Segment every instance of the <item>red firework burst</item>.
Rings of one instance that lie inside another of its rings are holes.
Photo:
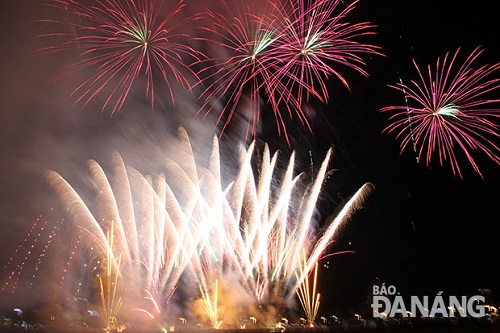
[[[344,8],[344,1],[338,0],[284,0],[278,12],[280,16],[275,19],[283,24],[276,47],[272,49],[272,56],[281,59],[283,66],[277,70],[277,80],[283,81],[289,92],[297,95],[300,103],[311,96],[315,96],[324,103],[328,101],[327,81],[332,77],[339,79],[345,87],[349,88],[349,82],[340,71],[339,67],[351,68],[368,78],[368,73],[364,68],[366,64],[361,55],[374,54],[384,56],[380,51],[380,47],[359,42],[359,38],[369,35],[374,35],[376,26],[368,22],[363,22],[352,24],[347,21],[349,13],[355,9],[358,1],[354,1]]]
[[[180,28],[195,17],[181,19],[180,14],[185,6],[182,0],[177,1],[173,6],[162,1],[144,0],[94,0],[89,3],[73,0],[53,0],[49,5],[64,11],[66,20],[44,20],[44,22],[56,23],[71,27],[69,33],[61,32],[45,34],[44,37],[63,37],[63,41],[56,45],[43,48],[44,51],[53,52],[72,50],[79,50],[81,59],[74,63],[61,74],[58,79],[76,71],[84,71],[88,77],[73,90],[72,95],[76,98],[76,102],[86,105],[99,95],[103,94],[105,99],[102,111],[111,106],[111,115],[121,109],[132,88],[141,78],[144,82],[146,95],[154,107],[155,95],[154,81],[157,76],[168,91],[172,102],[174,101],[173,82],[177,82],[184,87],[190,87],[189,77],[196,80],[196,75],[188,68],[187,59],[197,59],[201,54],[186,43],[188,36],[184,33],[180,32]]]
[[[389,118],[389,123],[383,131],[385,133],[396,133],[396,139],[400,140],[401,153],[410,146],[417,155],[418,160],[425,160],[426,165],[429,166],[438,158],[440,166],[450,163],[454,175],[463,178],[459,156],[464,155],[476,173],[484,178],[475,159],[475,153],[479,151],[498,164],[500,164],[500,149],[497,144],[500,137],[498,122],[500,115],[499,99],[487,98],[500,89],[500,78],[493,76],[500,68],[500,64],[475,66],[478,57],[483,53],[484,49],[477,47],[467,57],[461,65],[458,59],[460,48],[453,54],[448,52],[442,61],[439,57],[434,70],[429,64],[426,76],[413,61],[419,76],[419,81],[412,80],[410,86],[402,83],[389,86],[404,93],[408,105],[382,107],[381,112],[394,112]]]

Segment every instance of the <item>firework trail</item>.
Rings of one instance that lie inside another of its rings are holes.
[[[10,294],[15,294],[16,290],[21,284],[20,279],[24,271],[29,270],[30,278],[27,288],[31,288],[37,277],[39,269],[47,254],[49,249],[53,243],[59,230],[59,225],[53,225],[48,222],[51,220],[40,215],[36,219],[24,239],[11,254],[3,268],[0,279],[3,280],[0,290],[0,296],[7,293],[10,289]],[[21,288],[25,288],[24,284]]]
[[[112,257],[114,254],[110,251],[114,243],[114,225],[112,222],[111,228],[106,235],[108,243],[105,266],[106,268],[103,274],[98,276],[100,289],[100,295],[102,306],[102,321],[106,330],[116,329],[117,321],[117,317],[120,311],[123,302],[119,296],[119,278],[121,267],[121,255],[119,256],[115,268],[115,263]]]
[[[187,65],[190,61],[198,59],[201,54],[189,46],[189,38],[180,28],[197,18],[191,15],[188,19],[180,17],[185,5],[182,0],[171,4],[166,1],[140,0],[95,0],[90,3],[73,0],[52,0],[49,5],[58,9],[67,17],[63,20],[41,20],[46,23],[55,23],[69,28],[69,32],[62,31],[45,34],[39,37],[50,37],[62,40],[58,45],[41,48],[45,52],[79,51],[81,60],[73,63],[55,79],[58,80],[77,71],[83,71],[89,76],[72,91],[77,103],[88,104],[99,95],[105,96],[102,111],[110,107],[112,115],[121,109],[133,88],[139,84],[145,84],[145,95],[150,98],[153,108],[156,94],[155,82],[161,83],[161,95],[168,95],[174,103],[174,81],[187,89],[197,78]]]
[[[430,167],[437,158],[441,167],[449,163],[454,175],[463,178],[459,156],[465,156],[476,173],[483,178],[480,168],[475,159],[475,153],[479,152],[484,154],[496,164],[500,164],[500,147],[496,144],[500,136],[497,120],[500,116],[499,99],[488,97],[500,88],[500,79],[494,76],[500,68],[500,63],[476,66],[477,59],[485,50],[477,46],[463,62],[459,62],[460,47],[454,53],[448,52],[443,59],[439,58],[434,69],[428,64],[427,75],[413,62],[419,76],[419,80],[412,80],[410,85],[406,85],[401,82],[390,87],[403,92],[409,105],[391,106],[384,107],[379,111],[390,113],[389,124],[384,128],[383,133],[396,133],[396,137],[400,142],[401,154],[407,148],[416,148],[418,160],[422,160]]]
[[[309,277],[307,274],[297,290],[297,294],[305,313],[307,319],[307,323],[309,327],[313,327],[317,314],[319,308],[320,300],[320,294],[316,292],[317,284],[318,264],[316,261],[314,269],[312,291],[309,282]]]
[[[218,307],[218,294],[219,290],[218,285],[218,280],[215,280],[214,285],[212,296],[210,295],[209,291],[205,290],[204,287],[200,286],[200,290],[205,306],[205,310],[209,318],[213,328],[219,329],[223,322],[222,320],[223,312]]]

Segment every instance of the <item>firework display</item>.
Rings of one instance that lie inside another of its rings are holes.
[[[246,136],[255,138],[262,111],[269,110],[273,112],[278,131],[289,142],[287,127],[287,119],[298,120],[306,129],[311,129],[303,108],[312,95],[321,102],[328,102],[327,81],[333,76],[339,79],[348,88],[348,82],[335,66],[348,67],[368,77],[362,55],[383,55],[377,46],[358,42],[359,37],[374,34],[375,26],[367,22],[354,24],[345,23],[347,15],[356,7],[356,1],[345,8],[341,8],[340,1],[312,1],[306,0],[274,2],[263,1],[243,2],[237,1],[222,1],[223,10],[218,6],[216,11],[207,11],[213,25],[201,28],[206,31],[204,40],[216,45],[213,58],[209,56],[209,63],[200,72],[201,83],[208,82],[200,97],[204,100],[200,112],[207,114],[214,111],[219,113],[217,123],[223,122],[222,134],[236,112],[243,113],[248,119]]]
[[[95,198],[99,208],[93,213],[76,191],[57,173],[51,172],[47,175],[67,207],[75,228],[82,228],[89,240],[83,243],[95,250],[95,260],[106,260],[107,283],[101,283],[101,290],[107,290],[104,304],[117,304],[108,298],[119,298],[123,308],[139,310],[151,318],[165,316],[163,310],[182,279],[199,286],[205,309],[214,327],[219,326],[222,320],[229,325],[237,326],[237,318],[221,317],[216,308],[230,308],[236,300],[231,295],[238,295],[237,300],[246,310],[253,309],[253,316],[264,322],[275,314],[272,309],[286,306],[325,252],[339,227],[364,200],[371,190],[372,184],[362,186],[321,234],[315,230],[314,212],[331,157],[328,153],[313,183],[303,189],[302,174],[294,175],[294,158],[292,154],[281,183],[275,184],[280,178],[276,169],[278,154],[271,156],[268,148],[264,151],[258,171],[259,178],[255,179],[253,146],[241,150],[237,177],[224,188],[224,175],[220,174],[220,160],[218,142],[215,137],[208,166],[194,164],[199,158],[194,155],[185,131],[181,130],[182,161],[167,161],[167,172],[154,181],[132,170],[127,171],[119,155],[115,156],[114,178],[108,178],[101,167],[93,161],[89,166],[98,192]],[[256,309],[265,305],[266,315]],[[116,309],[107,309],[104,313],[115,313]],[[234,314],[242,318],[245,313]],[[110,282],[111,274],[116,281]]]
[[[367,125],[344,110],[357,107],[347,98],[334,99],[336,94],[348,94],[371,77],[369,61],[388,58],[384,48],[368,40],[378,36],[378,25],[354,16],[360,0],[228,0],[206,1],[160,0],[44,0],[44,17],[37,17],[36,54],[58,59],[43,74],[49,73],[58,95],[43,97],[60,103],[58,111],[69,108],[97,111],[98,119],[71,114],[73,127],[43,117],[48,143],[29,131],[13,134],[21,141],[33,141],[50,152],[36,168],[50,193],[50,210],[27,227],[16,248],[1,259],[0,303],[10,304],[32,293],[41,313],[66,329],[77,322],[108,333],[129,329],[170,332],[179,328],[228,329],[262,328],[274,330],[316,329],[323,301],[337,302],[325,297],[321,274],[332,274],[327,258],[361,249],[374,252],[371,242],[353,247],[349,236],[338,251],[332,248],[359,215],[375,191],[375,166],[359,167],[358,152],[380,159],[387,153],[378,146],[362,147],[361,139],[372,135],[394,137],[396,158],[409,151],[412,166],[431,175],[435,167],[448,171],[453,181],[462,182],[470,172],[483,182],[490,173],[482,163],[500,164],[499,132],[500,98],[500,62],[480,63],[486,49],[475,46],[468,54],[462,46],[437,58],[434,66],[421,67],[419,56],[409,62],[417,77],[408,79],[399,75],[399,83],[382,85],[395,94],[396,102],[386,100],[372,112],[382,124]],[[416,223],[425,214],[410,206],[420,198],[411,191],[421,179],[404,172],[395,175],[404,185],[385,184],[376,203],[384,205],[401,192],[408,207],[396,208],[397,228],[393,228],[385,208],[375,211],[375,220],[385,223],[384,247],[394,244],[393,230],[413,230],[401,238],[422,241]],[[347,160],[355,179],[347,177],[341,185],[330,183]],[[385,282],[374,268],[364,283]],[[298,326],[285,325],[288,314],[301,316]],[[391,169],[383,165],[383,181],[390,182]],[[6,121],[7,126],[28,119],[11,112],[16,121]],[[348,145],[339,139],[344,133],[355,142]],[[336,166],[336,155],[352,153]],[[108,164],[97,157],[108,152]],[[79,171],[83,159],[87,164],[86,172]],[[26,181],[26,192],[37,186]],[[320,319],[325,326],[334,316]],[[387,261],[392,270],[400,264]],[[410,252],[407,242],[401,252]],[[325,110],[335,115],[318,115]],[[16,232],[6,230],[6,238]],[[55,304],[63,309],[48,308]]]
[[[145,93],[150,99],[153,106],[155,99],[155,83],[162,83],[160,91],[161,96],[168,96],[174,101],[173,80],[188,88],[196,77],[187,64],[190,59],[196,59],[201,55],[186,43],[187,35],[180,29],[186,22],[177,20],[185,5],[182,0],[174,4],[165,1],[163,3],[146,0],[121,1],[113,0],[95,1],[91,4],[72,0],[58,0],[48,3],[64,13],[66,20],[43,20],[43,22],[55,23],[66,29],[40,36],[56,38],[62,42],[40,49],[46,52],[79,51],[80,59],[63,71],[57,79],[79,71],[84,71],[89,76],[72,91],[77,103],[88,104],[100,95],[104,96],[102,110],[111,109],[111,115],[120,110],[134,87],[142,84],[145,88]],[[195,20],[192,16],[188,21]]]
[[[393,113],[389,118],[389,123],[383,131],[389,133],[395,132],[400,143],[401,151],[409,148],[414,150],[417,158],[429,166],[437,159],[442,166],[448,163],[456,176],[463,177],[458,155],[463,154],[478,175],[482,176],[480,168],[475,159],[477,154],[486,154],[495,164],[500,164],[500,149],[497,143],[500,137],[496,121],[500,116],[498,107],[500,100],[491,94],[500,89],[500,81],[495,75],[500,68],[500,64],[475,66],[484,49],[476,48],[468,55],[463,63],[459,61],[459,49],[453,53],[448,52],[443,59],[439,58],[435,67],[428,66],[427,76],[414,61],[420,80],[412,80],[410,85],[400,83],[390,86],[402,92],[409,105],[389,106],[382,108],[381,112]]]
[[[180,83],[185,92],[189,90],[198,91],[201,105],[197,113],[205,117],[212,113],[217,114],[216,125],[222,124],[219,132],[223,133],[236,114],[242,115],[247,121],[246,137],[255,139],[262,112],[272,112],[279,132],[289,143],[286,120],[298,118],[301,124],[311,130],[302,106],[312,96],[323,102],[329,100],[326,85],[331,76],[338,77],[347,88],[349,83],[334,65],[345,66],[368,77],[362,56],[366,54],[382,54],[377,46],[357,42],[360,37],[374,34],[374,25],[367,23],[348,24],[345,17],[356,7],[356,2],[342,9],[339,1],[312,1],[308,0],[275,2],[267,0],[251,1],[223,0],[213,8],[201,8],[199,14],[183,17],[186,5],[182,0],[174,6],[167,1],[139,0],[123,2],[110,0],[96,1],[90,5],[71,0],[60,0],[50,2],[71,20],[43,20],[69,28],[70,32],[53,32],[40,36],[63,39],[61,43],[42,48],[45,52],[78,51],[81,59],[64,71],[63,76],[79,71],[89,72],[88,77],[73,90],[76,101],[87,105],[100,95],[106,96],[101,110],[111,107],[111,115],[122,108],[133,86],[145,80],[146,93],[155,104],[155,82],[160,78],[171,100],[175,100],[173,82]],[[182,28],[195,24],[199,32],[183,32]],[[203,49],[198,49],[201,40]],[[194,38],[197,33],[203,36]]]
[[[321,1],[302,0],[277,2],[280,9],[273,17],[273,21],[281,25],[279,37],[276,41],[276,47],[270,49],[271,57],[277,59],[276,64],[277,74],[273,82],[283,82],[287,88],[280,98],[286,101],[296,95],[300,106],[312,96],[323,102],[328,102],[329,96],[327,85],[328,80],[333,76],[341,81],[344,86],[349,88],[349,82],[339,69],[343,67],[350,68],[365,76],[369,76],[368,72],[363,68],[367,65],[361,56],[376,55],[383,56],[378,46],[357,42],[364,36],[374,35],[376,26],[368,22],[354,23],[347,23],[350,12],[356,8],[358,1],[354,1],[346,5],[340,1]],[[299,119],[306,118],[301,113]]]

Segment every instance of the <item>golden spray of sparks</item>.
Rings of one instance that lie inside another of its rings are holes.
[[[121,259],[121,254],[118,258],[118,262],[114,265],[112,246],[113,247],[114,222],[111,225],[111,232],[107,232],[108,247],[107,252],[106,269],[104,279],[100,275],[98,276],[100,287],[100,293],[103,311],[103,319],[106,330],[109,330],[115,329],[117,325],[117,316],[120,311],[122,305],[122,301],[120,297],[117,298],[117,293],[118,279],[120,271]]]
[[[217,329],[221,327],[222,321],[222,317],[223,311],[219,313],[218,304],[218,281],[216,278],[212,296],[211,298],[210,293],[205,286],[200,285],[200,291],[201,291],[205,306],[205,310],[212,324],[213,328]]]
[[[313,327],[318,312],[320,301],[320,293],[316,293],[317,283],[318,263],[316,262],[314,270],[312,290],[311,291],[309,280],[309,274],[303,274],[304,278],[302,282],[297,289],[297,294],[306,316],[308,326]],[[307,266],[306,265],[306,261],[304,257],[303,267]]]

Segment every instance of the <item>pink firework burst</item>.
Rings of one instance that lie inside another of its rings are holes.
[[[463,155],[479,176],[484,178],[475,159],[476,152],[483,153],[496,163],[500,164],[500,149],[497,144],[500,136],[498,122],[500,115],[499,99],[489,98],[492,92],[497,92],[500,87],[500,78],[492,76],[500,69],[500,64],[475,66],[478,57],[483,53],[484,49],[477,47],[466,58],[464,62],[460,64],[458,59],[460,48],[454,53],[448,52],[442,61],[439,57],[435,69],[428,65],[427,76],[419,68],[415,61],[413,61],[419,76],[419,81],[412,80],[410,85],[399,83],[390,87],[403,92],[408,105],[383,107],[380,111],[393,113],[389,118],[389,124],[384,128],[383,133],[396,133],[396,139],[400,140],[401,153],[410,146],[417,155],[418,160],[424,160],[428,167],[438,158],[440,166],[450,165],[454,175],[463,178],[459,155]]]
[[[345,67],[350,68],[368,77],[368,72],[363,68],[367,65],[361,56],[370,54],[384,56],[380,51],[380,47],[359,42],[358,39],[365,36],[376,34],[374,30],[376,26],[368,22],[352,23],[347,21],[349,13],[355,9],[358,1],[354,1],[344,8],[344,1],[338,0],[283,0],[276,20],[281,22],[280,37],[277,42],[277,46],[272,49],[273,57],[281,59],[283,66],[278,69],[277,80],[281,80],[287,88],[286,91],[297,96],[299,103],[313,95],[324,103],[328,101],[328,93],[327,82],[331,77],[335,77],[341,81],[345,87],[349,88],[348,81],[338,68]],[[290,96],[284,96],[285,101]]]
[[[77,103],[87,104],[101,94],[105,96],[102,112],[109,106],[112,114],[121,109],[131,90],[140,80],[144,82],[146,96],[151,99],[151,104],[154,108],[155,94],[154,83],[157,77],[169,93],[172,102],[174,102],[173,82],[177,82],[183,87],[190,87],[189,78],[198,79],[186,63],[188,59],[196,61],[201,54],[187,44],[188,36],[180,31],[180,27],[196,17],[183,18],[179,16],[185,5],[183,1],[179,0],[173,5],[163,1],[145,0],[94,0],[90,3],[73,0],[53,0],[49,5],[63,11],[66,16],[66,20],[43,20],[43,22],[55,23],[70,27],[70,32],[47,33],[44,37],[55,37],[64,39],[60,44],[43,48],[44,51],[53,52],[76,50],[80,52],[81,59],[75,62],[56,79],[59,79],[76,71],[84,71],[89,76],[72,91]]]
[[[236,113],[241,111],[243,98],[247,98],[249,102],[244,111],[248,118],[247,137],[255,133],[265,105],[273,112],[280,135],[284,134],[289,144],[286,120],[298,119],[302,125],[311,130],[308,120],[302,108],[303,101],[314,95],[322,102],[328,101],[327,80],[333,76],[339,78],[345,86],[349,87],[347,80],[336,67],[336,65],[346,66],[368,76],[363,68],[365,64],[361,57],[362,54],[381,54],[378,47],[358,42],[357,37],[374,34],[371,30],[374,26],[368,23],[351,24],[345,21],[346,17],[355,7],[356,1],[341,10],[339,1],[312,0],[252,1],[231,0],[222,2],[227,13],[222,13],[219,6],[216,11],[208,11],[212,24],[204,28],[212,37],[204,40],[215,43],[217,55],[210,58],[210,65],[205,66],[199,74],[204,83],[208,82],[201,96],[203,104],[199,112],[207,115],[213,111],[220,112],[217,123],[224,121],[223,132]]]

